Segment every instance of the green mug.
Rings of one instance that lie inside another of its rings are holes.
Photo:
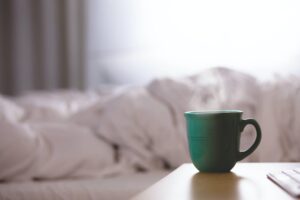
[[[206,111],[200,112],[192,111],[184,113],[186,120],[190,157],[194,165],[199,171],[206,172],[227,172],[231,170],[237,162],[243,159],[252,153],[258,146],[261,140],[261,130],[259,124],[253,119],[242,120],[241,117],[243,112],[239,110],[216,110],[214,111]],[[241,133],[247,124],[250,124],[254,126],[256,130],[256,137],[255,141],[249,149],[244,152],[239,151]]]

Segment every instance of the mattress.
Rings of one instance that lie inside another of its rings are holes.
[[[168,171],[156,171],[152,172],[129,174],[108,178],[92,179],[70,180],[62,180],[22,182],[0,183],[0,199],[19,200],[53,200],[57,199],[61,200],[68,199],[82,199],[87,200],[91,199],[104,200],[124,200],[129,199],[133,196],[156,182],[168,174]]]

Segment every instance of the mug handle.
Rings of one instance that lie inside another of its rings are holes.
[[[238,152],[237,160],[239,161],[243,159],[252,153],[258,146],[261,140],[261,130],[259,124],[253,119],[248,119],[244,120],[241,120],[240,123],[240,127],[241,127],[240,131],[242,132],[247,125],[249,125],[249,124],[254,126],[256,130],[256,137],[255,141],[249,149],[243,152]]]

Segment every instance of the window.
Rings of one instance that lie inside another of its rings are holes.
[[[91,76],[94,76],[94,84],[98,83],[103,75],[110,78],[102,79],[114,83],[130,83],[139,84],[144,83],[156,76],[180,76],[198,72],[205,68],[217,66],[228,67],[251,73],[260,78],[267,78],[274,72],[282,74],[300,72],[300,2],[282,0],[278,1],[264,0],[241,1],[235,0],[206,0],[125,0],[121,1],[98,0],[91,0],[89,7],[89,55]]]

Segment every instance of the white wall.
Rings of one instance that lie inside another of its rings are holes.
[[[180,76],[197,72],[205,68],[217,66],[224,66],[248,72],[262,79],[268,78],[274,73],[284,74],[293,73],[300,73],[300,2],[288,0],[273,1],[269,0],[257,0],[247,1],[229,0],[225,1],[217,0],[204,1],[198,0],[154,0],[150,1],[144,0],[90,0],[89,36],[90,46],[90,75],[91,85],[107,81],[117,83],[144,83],[156,76]]]

